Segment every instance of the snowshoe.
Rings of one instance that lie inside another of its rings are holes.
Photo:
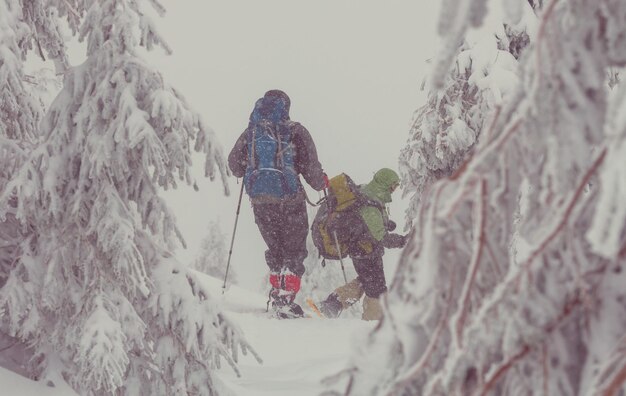
[[[309,307],[317,316],[321,318],[325,318],[325,317],[321,312],[319,308],[315,302],[310,298],[308,298],[307,297],[306,302]]]
[[[302,309],[297,303],[293,303],[278,306],[274,306],[274,311],[277,318],[282,319],[288,319],[301,318],[305,317],[304,311]]]
[[[342,311],[343,307],[336,294],[332,292],[327,298],[327,299],[318,303],[317,304],[310,299],[305,300],[309,306],[318,316],[326,318],[337,318]]]
[[[285,293],[283,290],[273,289],[270,292],[270,301],[274,316],[280,319],[284,319],[301,318],[306,316],[303,310],[297,303],[293,302],[294,296],[292,293]]]

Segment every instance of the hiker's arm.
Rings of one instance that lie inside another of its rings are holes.
[[[361,209],[361,215],[367,226],[370,233],[375,240],[381,243],[384,248],[400,248],[404,246],[406,242],[406,236],[388,232],[388,227],[389,223],[385,224],[385,219],[382,215],[379,209],[372,206],[366,206]]]
[[[402,248],[406,244],[407,236],[393,233],[387,233],[381,241],[384,248]]]
[[[244,176],[247,164],[247,156],[246,131],[244,131],[237,140],[228,157],[228,163],[231,171],[234,176],[239,178]]]
[[[307,183],[316,190],[319,191],[325,188],[326,184],[322,167],[318,159],[316,148],[311,136],[307,129],[297,123],[296,128],[297,128],[294,134],[294,142],[297,150],[296,163],[298,172],[302,174]]]

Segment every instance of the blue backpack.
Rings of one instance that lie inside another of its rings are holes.
[[[295,151],[292,141],[292,123],[286,115],[285,106],[281,101],[268,103],[259,98],[250,119],[247,138],[248,164],[244,177],[245,188],[252,201],[263,202],[277,202],[296,195],[300,189],[300,184],[297,172],[295,168]]]

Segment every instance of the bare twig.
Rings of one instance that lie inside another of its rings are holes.
[[[463,344],[462,333],[469,308],[470,297],[482,257],[485,242],[487,187],[486,179],[482,179],[480,184],[479,191],[477,216],[476,225],[476,232],[474,237],[478,239],[468,271],[468,276],[464,285],[460,301],[459,314],[455,324],[455,332],[457,345],[461,348]]]
[[[607,149],[605,147],[599,154],[585,174],[568,203],[560,221],[556,225],[554,228],[525,261],[522,267],[527,269],[530,265],[545,249],[564,228],[568,221],[570,216],[586,186],[589,182],[591,178],[595,173],[603,162],[607,153]]]
[[[516,364],[520,360],[526,356],[533,348],[530,344],[526,343],[521,347],[519,351],[504,362],[499,366],[485,383],[480,393],[481,396],[485,396],[504,374]],[[550,334],[557,329],[574,310],[577,306],[581,304],[581,300],[578,296],[574,296],[571,300],[567,301],[563,307],[562,311],[554,321],[545,327],[545,333]]]
[[[68,11],[69,11],[78,19],[80,19],[80,15],[78,11],[70,4],[68,0],[63,0],[66,6]]]
[[[547,363],[548,357],[547,346],[545,342],[544,342],[542,346],[542,359],[543,381],[543,392],[544,396],[548,396],[548,377],[549,373],[548,362]]]
[[[492,266],[498,278],[501,279],[502,277],[502,272],[500,266],[491,246],[490,242],[489,244],[489,239],[486,235],[485,242],[485,247],[488,254],[493,264]]]
[[[35,41],[37,45],[38,51],[39,54],[43,61],[46,61],[46,57],[45,57],[41,46],[38,37],[35,37]]]
[[[602,394],[604,396],[613,396],[617,395],[626,380],[626,365],[623,365],[620,370],[607,387]]]
[[[519,352],[511,357],[501,365],[498,368],[491,377],[485,384],[482,389],[481,395],[483,396],[486,395],[504,373],[510,369],[517,361],[521,359],[530,352],[530,347],[527,343]]]
[[[540,86],[542,78],[541,69],[541,45],[546,35],[546,31],[548,24],[548,22],[559,0],[552,0],[541,17],[540,25],[538,30],[536,42],[536,54],[537,86]]]

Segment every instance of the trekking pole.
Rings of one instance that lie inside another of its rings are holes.
[[[304,194],[306,202],[311,206],[314,207],[319,206],[321,202],[313,203],[309,198],[306,192],[303,187],[303,189],[302,190]]]
[[[348,283],[344,265],[342,257],[341,250],[338,240],[337,236],[336,231],[333,231],[333,235],[340,262],[343,275],[345,283],[347,284]],[[329,207],[328,197],[327,192],[325,187],[323,190],[324,195],[324,199],[328,209]]]
[[[336,231],[333,231],[334,240],[336,245],[336,248],[338,253],[340,264],[341,262],[341,267],[344,279],[346,284],[348,283],[344,265],[343,261],[340,247],[336,233]]]
[[[222,289],[222,294],[226,293],[225,292],[230,263],[233,249],[234,242],[240,210],[243,192],[244,190],[244,184],[242,180],[241,190],[239,195],[235,221],[234,226],[229,252],[227,263],[227,266],[224,278],[224,281]]]

